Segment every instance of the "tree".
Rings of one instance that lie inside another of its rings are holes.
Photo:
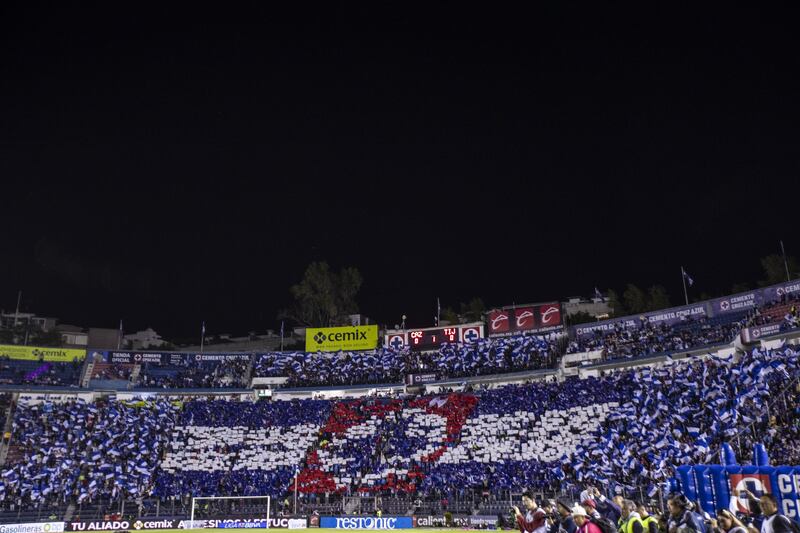
[[[61,333],[54,329],[47,331],[38,330],[30,332],[28,344],[47,347],[58,347],[62,346],[62,340]]]
[[[652,311],[669,308],[671,304],[668,293],[664,287],[660,285],[653,285],[648,290],[648,299],[647,306],[648,310]]]
[[[289,289],[295,301],[292,307],[280,313],[279,318],[289,318],[301,324],[311,327],[325,327],[333,325],[335,321],[348,314],[358,313],[358,308],[355,298],[363,282],[360,272],[355,267],[345,267],[338,273],[331,271],[327,262],[312,262],[307,268],[301,281]]]
[[[620,298],[617,292],[612,289],[608,289],[606,292],[607,296],[607,300],[608,304],[611,309],[611,314],[615,317],[620,317],[624,316],[628,314],[627,310],[624,304]]]
[[[746,292],[750,290],[750,284],[745,282],[741,282],[739,283],[734,283],[731,288],[730,291],[731,294],[734,294],[742,292]]]
[[[566,325],[572,326],[585,323],[594,322],[597,320],[594,316],[589,313],[585,311],[579,311],[566,317]]]
[[[467,322],[474,322],[481,321],[485,312],[485,306],[481,298],[477,297],[473,297],[469,303],[461,303],[460,307],[461,309],[461,315],[465,318]]]
[[[786,272],[787,264],[790,276],[796,273],[800,270],[797,260],[793,257],[788,257],[785,265],[782,255],[776,254],[772,254],[761,258],[760,262],[764,271],[765,279],[758,281],[759,286],[766,286],[784,282],[786,281]]]
[[[635,314],[646,312],[648,309],[648,304],[647,297],[644,291],[632,284],[628,284],[626,289],[623,294],[623,298],[625,306],[630,313]]]
[[[459,316],[452,307],[446,307],[442,309],[440,318],[442,322],[447,322],[450,324],[457,324],[461,322]]]

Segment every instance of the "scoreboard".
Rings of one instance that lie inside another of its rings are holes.
[[[445,327],[388,331],[385,337],[385,347],[397,349],[409,348],[414,351],[437,350],[445,343],[471,343],[484,337],[484,327],[482,323],[476,324],[463,324]]]

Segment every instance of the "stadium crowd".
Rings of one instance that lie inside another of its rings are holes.
[[[288,384],[292,386],[315,386],[390,383],[402,382],[403,376],[410,373],[431,372],[450,377],[467,377],[488,374],[555,367],[560,353],[557,343],[536,335],[519,335],[496,339],[481,339],[471,344],[446,344],[437,351],[419,352],[381,348],[373,351],[322,353],[291,352],[259,354],[254,365],[254,375],[258,377],[289,377]]]
[[[302,400],[291,401],[175,400],[115,401],[21,404],[15,409],[11,451],[0,481],[0,501],[40,507],[55,502],[89,502],[101,498],[117,501],[142,495],[169,498],[212,494],[281,496],[290,488],[298,462],[303,466],[298,477],[301,493],[412,493],[429,497],[458,498],[475,491],[516,491],[531,488],[556,492],[592,484],[602,485],[610,491],[627,493],[644,487],[650,496],[673,475],[677,465],[710,461],[724,442],[731,443],[745,462],[754,441],[764,442],[775,461],[794,463],[798,460],[800,351],[794,346],[766,351],[757,348],[738,357],[709,356],[670,362],[661,366],[614,372],[595,378],[512,385],[482,391],[397,399],[375,398],[350,401]]]
[[[151,363],[144,364],[134,387],[138,388],[181,389],[186,388],[245,388],[250,385],[247,374],[250,367],[250,357],[244,358],[232,358],[221,360],[204,361],[188,360],[180,365],[162,365]]]
[[[17,406],[14,416],[11,451],[0,480],[0,502],[13,502],[19,507],[25,505],[36,508],[68,502],[81,503],[100,497],[115,500],[134,497],[150,493],[154,474],[161,457],[161,450],[169,440],[170,428],[175,416],[174,407],[168,400],[141,401],[133,403],[110,401],[87,402],[79,400],[61,403],[45,402],[31,405],[23,404]]]
[[[619,322],[612,330],[607,332],[596,331],[593,337],[586,339],[576,339],[569,342],[566,353],[578,353],[602,349],[607,359],[627,358],[695,349],[696,348],[730,342],[737,336],[746,321],[742,320],[727,323],[712,325],[707,318],[695,321],[689,320],[676,326],[664,324],[654,325],[642,319],[638,328],[627,328]]]
[[[71,362],[52,362],[41,359],[36,361],[30,360],[15,360],[4,356],[0,360],[0,384],[11,384],[45,386],[77,386],[83,363],[77,359]]]

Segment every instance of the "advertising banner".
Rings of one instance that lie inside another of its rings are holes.
[[[560,302],[507,307],[492,310],[487,313],[487,329],[489,337],[507,336],[524,332],[541,333],[557,330],[563,327],[562,314]]]
[[[748,501],[743,491],[748,490],[757,496],[767,493],[775,495],[779,505],[779,512],[796,521],[800,520],[800,467],[790,466],[745,466],[699,465],[697,466],[682,466],[677,469],[681,483],[681,490],[690,500],[694,496],[699,499],[704,511],[712,513],[725,509],[735,512],[750,512]],[[729,491],[718,488],[729,487]],[[714,491],[709,486],[718,487]]]
[[[712,300],[710,301],[711,307],[711,311],[714,316],[722,315],[728,313],[752,309],[763,303],[763,291],[749,291],[751,292],[742,293]]]
[[[401,529],[409,529],[413,527],[412,516],[388,517],[361,516],[345,517],[337,517],[323,516],[320,520],[320,527],[325,528],[348,529],[386,530]]]
[[[6,357],[10,359],[25,360],[31,360],[35,361],[42,360],[50,362],[71,362],[76,359],[82,361],[85,357],[86,353],[86,349],[75,349],[44,347],[28,346],[6,345],[0,345],[0,357]]]
[[[491,336],[509,332],[511,330],[510,319],[511,312],[506,310],[498,309],[489,311],[487,318],[487,324],[488,334]]]
[[[425,515],[427,516],[413,516],[412,519],[413,527],[425,528],[438,527],[444,527],[447,525],[445,516]]]
[[[196,520],[195,521],[175,519],[147,520],[139,519],[132,521],[123,520],[119,521],[75,521],[66,523],[66,531],[108,531],[170,529],[264,529],[268,528],[283,529],[303,529],[307,527],[307,519],[284,517],[269,518],[271,519],[261,518],[235,518]],[[7,533],[42,533],[42,529],[21,531],[8,531]],[[53,533],[65,532],[64,523],[61,523],[61,530],[51,529]],[[5,533],[1,528],[0,533]]]
[[[741,331],[741,341],[746,344],[757,342],[762,338],[777,334],[781,332],[783,324],[781,323],[774,323],[761,326],[756,326],[745,328]]]
[[[378,328],[376,324],[366,326],[354,326],[327,328],[306,328],[306,352],[312,352],[323,351],[328,352],[362,350],[369,350],[377,348],[378,338]]]
[[[426,373],[424,374],[412,374],[406,375],[406,380],[405,382],[407,386],[411,386],[429,383],[436,381],[437,377],[436,373]]]
[[[791,295],[796,296],[800,291],[800,279],[768,287],[763,290],[763,298],[765,302],[779,301],[782,297]]]
[[[574,327],[573,332],[578,339],[583,339],[594,336],[596,332],[606,333],[618,328],[624,330],[640,328],[645,322],[654,326],[667,325],[673,325],[690,319],[697,320],[708,316],[706,304],[699,303],[686,306],[682,306],[651,312],[593,323],[583,324]]]
[[[763,305],[779,301],[786,296],[796,296],[800,294],[800,279],[760,289],[739,293],[694,304],[647,313],[576,326],[571,330],[577,339],[584,339],[592,336],[597,332],[611,331],[617,328],[628,329],[640,327],[643,320],[655,325],[663,324],[670,325],[675,324],[687,318],[696,319],[708,316],[714,317],[736,312],[747,311]],[[767,335],[762,331],[761,336]]]
[[[190,362],[224,361],[234,359],[248,360],[254,355],[250,352],[218,353],[163,352],[137,351],[94,351],[93,354],[100,354],[104,360],[111,363],[132,364],[140,364],[149,363],[159,365],[168,365],[183,366]]]
[[[65,522],[45,522],[43,523],[11,524],[0,524],[0,533],[63,533],[65,530]]]
[[[94,395],[91,391],[84,393],[21,393],[18,399],[18,403],[22,405],[36,405],[48,402],[59,403],[81,400],[88,402],[92,402]]]

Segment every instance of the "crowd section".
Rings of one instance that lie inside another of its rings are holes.
[[[0,384],[70,387],[77,387],[82,369],[82,361],[76,360],[69,362],[51,362],[42,360],[19,360],[2,357],[0,361]]]
[[[602,350],[607,359],[629,358],[669,352],[676,352],[725,343],[730,343],[747,323],[747,318],[741,313],[723,317],[722,322],[718,319],[705,318],[698,320],[688,319],[677,325],[658,324],[654,325],[642,318],[638,327],[626,327],[620,323],[616,324],[612,330],[604,332],[596,331],[593,337],[585,339],[576,339],[569,342],[566,353],[579,353],[589,351]]]
[[[446,344],[437,351],[425,352],[415,352],[408,350],[394,350],[381,348],[374,351],[322,353],[290,352],[277,352],[258,355],[254,366],[254,377],[288,377],[288,386],[316,386],[394,383],[401,382],[407,373],[433,372],[446,377],[465,377],[554,367],[557,363],[560,352],[556,341],[533,335],[520,335],[511,337],[492,339],[483,339],[467,344]]]
[[[249,384],[248,372],[251,364],[251,356],[245,355],[241,357],[233,357],[220,360],[207,360],[199,361],[191,359],[180,365],[163,365],[152,363],[146,363],[142,365],[140,374],[135,384],[135,388],[181,389],[186,388],[247,388]]]
[[[171,438],[153,489],[153,494],[164,499],[190,494],[197,496],[228,495],[267,495],[277,498],[286,492],[297,466],[309,448],[317,442],[319,429],[330,413],[331,402],[318,400],[267,402],[243,402],[224,400],[196,400],[185,403],[170,432]]]
[[[595,378],[513,385],[482,391],[396,399],[253,401],[191,399],[43,403],[16,407],[11,451],[0,480],[0,503],[32,506],[154,496],[165,500],[193,495],[269,495],[282,498],[291,488],[297,467],[301,494],[411,493],[423,497],[459,498],[472,491],[519,491],[530,488],[555,492],[591,483],[625,491],[645,487],[649,494],[672,476],[677,465],[712,461],[724,441],[739,451],[739,461],[747,461],[754,442],[764,442],[774,463],[798,464],[800,428],[800,348],[788,346],[770,351],[755,349],[739,357],[706,356],[614,373]]]
[[[169,430],[176,415],[175,406],[166,400],[144,401],[129,403],[114,401],[87,402],[78,400],[63,403],[45,402],[31,405],[23,404],[17,406],[14,416],[9,458],[0,477],[0,502],[22,507],[40,508],[65,503],[84,503],[99,498],[115,500],[134,498],[150,492],[155,471],[161,459],[161,451],[169,440]]]

